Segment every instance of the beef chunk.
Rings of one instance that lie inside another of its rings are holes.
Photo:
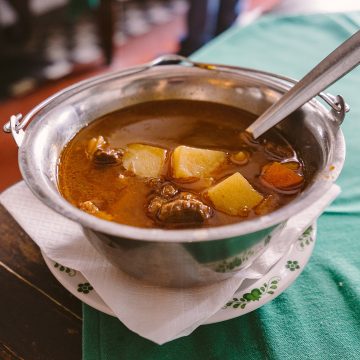
[[[156,191],[158,191],[164,183],[164,180],[158,177],[154,177],[156,178],[148,178],[146,179],[146,183],[153,189]]]
[[[98,149],[94,152],[93,157],[93,161],[97,164],[103,165],[112,164],[116,164],[121,162],[121,160],[123,153],[124,153],[122,149],[118,149],[106,148],[104,149]]]
[[[111,148],[106,140],[101,136],[91,139],[88,144],[87,149],[87,153],[90,159],[96,164],[102,165],[117,164],[121,162],[122,157],[125,151],[121,149],[115,149]]]
[[[150,202],[148,206],[148,214],[157,221],[167,224],[199,224],[213,215],[213,211],[210,207],[206,205],[193,194],[186,192],[182,192],[170,198],[166,198],[159,196],[154,197]]]
[[[79,204],[80,209],[87,212],[91,214],[95,214],[100,211],[98,207],[95,205],[93,201],[86,201]]]
[[[113,220],[113,216],[105,212],[100,210],[99,207],[105,202],[97,200],[90,201],[91,200],[79,203],[79,208],[84,211],[90,214],[98,217],[102,219],[111,221]]]
[[[147,208],[147,211],[149,215],[153,218],[156,218],[159,211],[163,205],[166,201],[162,198],[158,196],[155,196],[150,202]]]
[[[185,193],[181,193],[179,197],[172,200],[162,205],[157,215],[160,221],[172,223],[200,223],[212,216],[212,209],[208,206],[204,204],[194,196],[191,194]]]
[[[170,183],[165,183],[161,188],[160,193],[163,198],[168,199],[172,198],[174,196],[178,193],[178,189],[173,185]]]
[[[176,187],[176,186],[169,182],[164,181],[160,178],[150,178],[147,182],[147,183],[152,189],[152,194],[158,195],[159,196],[165,199],[169,199],[177,194],[179,190]]]

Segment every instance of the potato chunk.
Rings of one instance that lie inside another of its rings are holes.
[[[161,175],[164,165],[167,151],[164,149],[147,145],[141,144],[131,144],[127,146],[127,147],[122,159],[123,165],[125,169],[132,172],[137,175],[141,177],[157,177]]]
[[[255,190],[247,180],[238,172],[232,175],[208,190],[207,194],[216,209],[230,215],[238,216],[246,213],[246,209],[252,209],[263,200],[263,196]]]
[[[173,151],[172,158],[172,174],[174,178],[205,178],[210,177],[214,170],[216,170],[226,159],[226,155],[223,151],[218,151],[194,148],[186,146],[179,146]]]

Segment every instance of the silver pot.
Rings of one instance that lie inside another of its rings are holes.
[[[269,73],[244,68],[197,63],[175,55],[161,57],[149,64],[86,80],[63,90],[38,105],[23,118],[20,114],[12,117],[4,129],[12,134],[19,147],[19,165],[23,178],[32,191],[43,203],[64,216],[82,225],[87,237],[98,250],[107,256],[110,261],[131,276],[156,285],[175,287],[186,287],[209,284],[225,279],[242,269],[249,266],[271,241],[271,231],[293,215],[306,208],[322,195],[338,177],[344,162],[345,146],[343,135],[339,127],[344,118],[347,107],[342,97],[325,94],[318,95],[330,106],[330,112],[325,104],[314,99],[308,102],[278,126],[298,152],[304,161],[309,181],[304,191],[291,203],[267,215],[235,224],[205,229],[176,230],[148,229],[133,227],[103,220],[90,215],[74,207],[59,194],[57,183],[57,164],[62,149],[79,130],[102,115],[127,106],[152,100],[175,99],[205,100],[234,106],[258,115],[263,112],[294,84],[293,80]]]

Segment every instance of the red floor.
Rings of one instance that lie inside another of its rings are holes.
[[[133,38],[123,46],[117,49],[111,67],[98,67],[80,74],[72,76],[62,80],[48,84],[38,89],[34,92],[21,98],[11,99],[4,102],[0,103],[0,121],[1,127],[8,120],[11,115],[19,113],[25,114],[40,102],[54,93],[82,79],[101,73],[112,71],[146,62],[162,54],[176,52],[180,35],[184,32],[184,21],[183,16],[179,16],[170,23],[155,27],[147,34],[137,38]],[[4,190],[12,184],[22,179],[17,164],[17,147],[14,142],[11,135],[0,131],[0,191]]]

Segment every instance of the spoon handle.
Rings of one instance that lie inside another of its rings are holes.
[[[358,31],[343,43],[324,59],[297,83],[275,103],[270,107],[252,124],[245,130],[249,132],[256,138],[263,134],[269,129],[278,123],[291,113],[325,89],[354,68],[360,63],[360,31]]]

